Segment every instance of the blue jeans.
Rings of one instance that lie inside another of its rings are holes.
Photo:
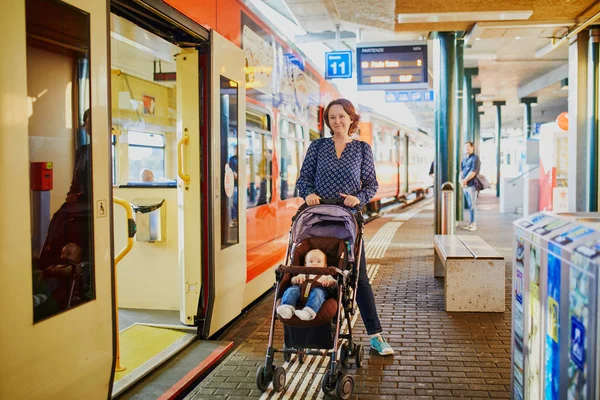
[[[366,251],[363,241],[363,248],[359,268],[359,278],[357,284],[357,296],[356,300],[359,308],[361,317],[365,326],[367,333],[371,335],[382,332],[381,324],[378,315],[372,290],[367,274],[366,263],[367,265],[365,253]]]
[[[470,212],[470,220],[471,224],[476,223],[475,219],[475,215],[477,196],[477,191],[475,186],[468,186],[465,188],[463,190],[465,201]]]
[[[320,287],[316,287],[311,289],[307,302],[305,306],[306,307],[310,308],[317,313],[327,298],[327,292],[325,288]],[[293,285],[286,289],[283,295],[281,303],[283,305],[289,305],[295,307],[300,297],[300,285]]]

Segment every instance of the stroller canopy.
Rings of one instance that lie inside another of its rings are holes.
[[[329,237],[341,239],[349,242],[353,251],[357,239],[359,227],[354,216],[350,210],[343,206],[324,204],[317,205],[308,207],[299,213],[292,225],[291,234],[291,239],[294,244],[297,244],[308,238],[317,237]]]

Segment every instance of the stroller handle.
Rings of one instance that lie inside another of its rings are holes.
[[[320,200],[320,204],[336,205],[346,207],[353,210],[357,211],[357,212],[361,210],[360,204],[353,207],[349,207],[344,204],[344,199],[340,198],[334,199],[325,199],[325,198]],[[305,203],[302,205],[307,207],[309,206]]]

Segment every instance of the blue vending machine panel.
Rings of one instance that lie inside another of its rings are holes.
[[[568,384],[567,393],[568,399],[595,399],[595,364],[596,360],[595,349],[597,344],[595,338],[595,327],[597,323],[597,271],[600,252],[600,241],[596,240],[577,246],[572,257],[572,264],[569,274],[569,314],[568,328],[569,332],[568,371]]]

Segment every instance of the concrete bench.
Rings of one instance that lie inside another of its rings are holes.
[[[434,277],[445,277],[445,311],[505,312],[505,265],[504,258],[493,248],[477,235],[434,235]]]

